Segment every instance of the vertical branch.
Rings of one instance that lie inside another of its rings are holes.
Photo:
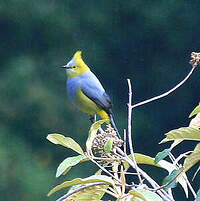
[[[133,149],[132,134],[132,125],[131,127],[132,123],[132,89],[130,79],[127,79],[129,91],[129,95],[128,110],[128,134],[127,132],[128,136],[128,140],[130,151],[132,158],[132,159],[134,163],[135,167],[140,183],[141,184],[143,183],[142,180],[140,173],[138,170],[137,163],[135,158]]]

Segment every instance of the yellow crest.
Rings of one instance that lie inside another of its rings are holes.
[[[79,76],[89,71],[90,70],[88,66],[86,65],[82,59],[81,53],[82,53],[81,51],[77,51],[74,55],[72,59],[68,64],[69,65],[75,68],[72,68],[66,69],[67,74],[68,78],[71,78]]]
[[[77,51],[74,55],[73,58],[75,59],[77,66],[82,67],[84,67],[86,65],[82,59],[82,52],[81,51]]]

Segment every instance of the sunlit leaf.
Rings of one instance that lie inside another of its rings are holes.
[[[195,116],[196,117],[192,119],[189,125],[189,127],[197,129],[200,129],[200,113],[199,113]]]
[[[187,127],[181,127],[183,128],[176,129],[171,131],[167,133],[166,134],[166,138],[161,141],[161,143],[163,143],[174,140],[189,140],[200,141],[200,130],[198,129]]]
[[[158,153],[155,158],[155,163],[157,163],[161,160],[168,156],[171,150],[172,149],[164,149],[163,151]]]
[[[142,193],[141,193],[136,190],[130,190],[129,193],[135,197],[137,197],[144,201],[148,201],[147,200]]]
[[[200,161],[200,143],[198,143],[195,148],[193,152],[185,159],[184,163],[183,167],[184,165],[184,169],[185,173],[187,171],[198,162]]]
[[[160,165],[156,164],[155,165],[154,158],[152,158],[148,156],[143,154],[136,153],[134,154],[137,164],[144,164],[151,165],[159,167],[161,167]],[[129,163],[125,161],[124,163],[123,161],[123,164],[125,168],[125,170],[128,170],[129,166],[130,167]],[[129,158],[132,159],[131,155],[129,155]]]
[[[174,170],[170,173],[172,174],[170,174],[164,178],[162,184],[163,182],[163,186],[164,185],[168,183],[170,184],[165,187],[163,188],[166,190],[170,188],[174,188],[178,185],[177,184],[175,177],[180,173],[180,170]]]
[[[101,125],[102,124],[106,122],[108,120],[100,120],[92,124],[92,126],[90,128],[88,138],[86,142],[86,148],[88,152],[90,152],[92,147],[92,144],[96,136],[97,132]]]
[[[190,113],[189,118],[199,113],[200,113],[200,105],[196,106],[198,107],[194,107],[196,108]]]
[[[84,155],[84,153],[82,149],[79,144],[72,139],[73,138],[62,136],[64,135],[58,134],[49,134],[47,137],[47,139],[51,142],[55,144],[58,144],[71,149],[78,153],[82,155]]]
[[[135,189],[137,190],[132,190],[128,192],[133,195],[134,195],[134,196],[139,198],[145,201],[163,201],[163,200],[159,195],[154,192],[148,190],[142,189]]]
[[[113,141],[114,139],[113,138],[109,138],[106,142],[104,146],[104,149],[105,153],[110,153],[112,151],[113,145]]]
[[[49,196],[54,193],[57,192],[57,191],[67,187],[73,186],[79,184],[85,184],[89,183],[102,182],[112,185],[114,185],[114,182],[111,177],[110,177],[103,175],[94,175],[83,179],[81,178],[76,178],[70,181],[66,181],[63,183],[59,185],[58,185],[51,190],[48,194],[48,196]]]
[[[75,193],[74,193],[65,199],[65,201],[82,201],[91,200],[100,201],[104,194],[105,194],[105,190],[110,186],[108,185],[95,185],[97,186],[87,187],[89,188],[84,188],[84,190],[81,190]],[[68,191],[68,195],[70,192],[71,194],[73,190],[77,190],[81,188],[87,186],[85,185],[80,185],[76,186],[76,188],[72,188],[74,189]]]
[[[137,153],[134,154],[137,164],[143,164],[150,165],[166,169],[167,170],[168,170],[167,167],[168,167],[167,164],[169,164],[170,168],[169,172],[170,171],[173,171],[170,169],[174,169],[176,167],[174,166],[170,163],[166,161],[163,160],[156,164],[155,161],[155,159],[149,156],[143,154]],[[122,163],[124,164],[125,170],[129,170],[127,169],[131,166],[126,162]],[[129,158],[132,159],[131,155],[129,155]],[[163,161],[166,162],[164,165],[162,163]],[[173,167],[170,166],[172,165]]]
[[[56,177],[58,177],[63,174],[63,175],[67,173],[71,168],[72,167],[76,165],[81,162],[89,160],[86,156],[82,155],[77,155],[79,156],[69,157],[67,158],[58,166],[56,174]]]

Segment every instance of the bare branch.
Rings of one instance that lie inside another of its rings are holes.
[[[135,169],[138,174],[138,178],[140,182],[141,185],[143,182],[140,174],[138,170],[137,164],[134,154],[133,148],[132,133],[132,124],[131,126],[132,122],[132,88],[131,84],[130,79],[127,79],[129,91],[129,96],[128,111],[128,134],[127,132],[128,136],[128,140],[130,151],[132,158],[132,159],[134,163]]]
[[[110,176],[120,183],[122,182],[112,174],[97,162],[90,156],[88,155],[86,156],[94,163],[102,170]]]
[[[160,95],[146,100],[133,105],[132,108],[134,108],[148,103],[154,101],[158,99],[160,99],[168,95],[174,91],[186,82],[189,77],[190,77],[193,72],[195,68],[195,67],[194,65],[186,77],[178,84],[174,87],[168,91]]]

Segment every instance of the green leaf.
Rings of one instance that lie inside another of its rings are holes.
[[[169,149],[165,149],[161,152],[158,153],[155,158],[155,163],[157,163],[161,160],[168,156],[171,150],[170,147]]]
[[[76,165],[81,162],[83,162],[89,160],[86,156],[82,155],[77,155],[79,156],[69,157],[67,158],[58,166],[56,174],[56,177],[58,177],[63,174],[63,175],[67,173],[71,168],[72,167]]]
[[[111,152],[113,147],[113,143],[114,139],[113,138],[109,138],[106,142],[104,146],[104,150],[106,153],[110,153]]]
[[[68,197],[67,198],[65,201],[69,200],[70,201],[82,201],[91,200],[100,201],[104,194],[105,194],[105,190],[110,186],[108,185],[95,185],[97,186],[92,186],[79,191],[75,193],[74,193]],[[72,188],[67,192],[72,194],[73,190],[77,190],[85,186],[86,188],[86,185],[76,185],[75,188],[72,189]]]
[[[137,197],[143,200],[143,201],[147,201],[143,194],[138,192],[137,190],[130,190],[129,193],[130,194],[134,196],[135,197]]]
[[[157,194],[151,191],[143,189],[135,189],[137,190],[132,190],[128,192],[136,197],[140,197],[139,198],[145,201],[163,201],[163,199]]]
[[[200,201],[200,188],[197,193],[197,196],[195,200],[193,201]]]
[[[66,181],[63,183],[53,188],[48,194],[48,196],[52,195],[53,193],[57,192],[57,191],[67,187],[79,184],[85,184],[89,183],[102,182],[106,183],[110,185],[114,185],[114,182],[111,177],[110,177],[103,175],[94,175],[83,179],[81,178],[76,178],[70,181]]]
[[[198,143],[195,148],[193,152],[184,160],[184,164],[183,167],[184,165],[184,169],[185,173],[187,171],[198,162],[200,161],[200,143]]]
[[[196,106],[198,107],[194,107],[196,108],[190,113],[189,118],[190,118],[195,115],[199,113],[200,113],[200,105]]]
[[[160,142],[163,143],[174,140],[189,140],[200,141],[200,130],[198,129],[187,127],[181,127],[183,128],[176,129],[169,132],[165,134],[166,136],[167,137]]]
[[[196,117],[192,119],[189,125],[190,128],[200,129],[200,113],[199,113],[195,116]]]
[[[171,166],[172,164],[168,162],[166,161],[164,162],[166,162],[163,166],[162,163],[159,162],[158,164],[155,163],[155,159],[149,156],[143,154],[137,153],[134,154],[137,164],[143,164],[150,165],[166,169],[167,170],[169,170],[165,167],[169,167],[166,165],[169,163]],[[131,166],[126,162],[123,163],[126,170],[129,170],[127,169]],[[131,155],[129,155],[129,158],[132,159]],[[175,167],[176,166],[173,166],[173,170]],[[170,171],[172,171],[171,168]]]
[[[178,185],[177,184],[175,177],[180,173],[180,170],[174,170],[170,173],[172,174],[170,174],[164,178],[162,184],[163,182],[163,186],[164,185],[168,183],[170,184],[165,187],[163,188],[166,190],[168,190],[170,188],[174,188]]]
[[[93,141],[95,138],[99,128],[100,128],[101,124],[105,123],[107,120],[100,120],[92,124],[92,126],[90,128],[88,138],[86,142],[86,147],[87,151],[91,152],[89,151],[91,151]]]
[[[47,139],[51,142],[55,144],[59,144],[65,147],[69,148],[82,155],[84,155],[84,153],[82,149],[79,144],[72,139],[73,138],[62,136],[64,135],[58,134],[49,134],[47,137]]]

